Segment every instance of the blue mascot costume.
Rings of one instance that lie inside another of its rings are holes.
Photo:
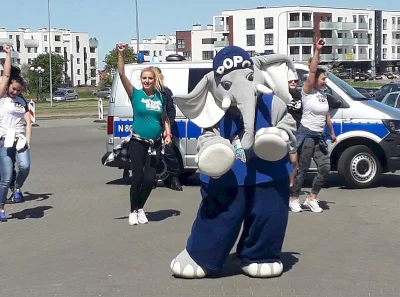
[[[250,58],[247,52],[240,47],[230,46],[219,51],[213,62],[213,70],[204,77],[190,94],[173,97],[180,110],[192,121],[204,130],[198,141],[198,153],[196,157],[200,172],[202,200],[185,249],[171,262],[171,268],[175,277],[190,278],[201,278],[220,270],[236,241],[243,223],[243,230],[236,249],[241,269],[246,275],[254,277],[272,277],[281,275],[283,271],[280,255],[285,236],[288,219],[289,185],[289,175],[292,170],[288,154],[295,141],[296,124],[286,107],[291,99],[288,89],[288,81],[297,77],[293,62],[285,55],[270,55]]]

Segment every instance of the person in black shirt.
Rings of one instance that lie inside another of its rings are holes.
[[[297,89],[298,85],[298,80],[291,80],[288,82],[289,86],[289,91],[293,99],[287,106],[288,107],[288,111],[296,122],[297,128],[299,128],[302,117],[302,99],[301,92]],[[295,176],[297,172],[298,164],[298,158],[296,146],[290,153],[290,157],[293,167],[293,171],[290,177],[290,187],[292,187],[294,183]]]
[[[164,159],[168,167],[169,177],[164,181],[165,185],[176,191],[183,191],[182,187],[180,183],[179,177],[181,170],[180,165],[178,161],[177,156],[175,149],[175,144],[170,146],[165,146],[164,151]],[[164,86],[162,92],[166,99],[166,110],[168,118],[170,123],[173,142],[176,143],[179,133],[175,119],[176,115],[176,109],[172,98],[173,94],[171,90],[168,87]],[[157,67],[154,68],[162,75],[161,70]]]

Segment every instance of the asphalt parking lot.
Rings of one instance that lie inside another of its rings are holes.
[[[23,190],[27,202],[7,205],[9,222],[0,224],[0,256],[1,262],[0,297],[19,296],[29,297],[122,296],[300,296],[332,297],[347,296],[400,296],[400,258],[397,254],[400,246],[400,233],[399,196],[400,176],[396,174],[385,175],[378,187],[364,190],[345,189],[334,173],[320,197],[324,212],[319,214],[309,212],[291,213],[282,257],[286,272],[281,277],[272,279],[252,279],[241,274],[229,258],[221,272],[211,278],[200,280],[183,280],[172,277],[169,267],[171,260],[184,248],[200,199],[198,182],[195,176],[190,179],[183,192],[175,192],[160,186],[153,193],[145,209],[150,221],[148,225],[128,226],[129,203],[128,198],[129,188],[120,171],[102,166],[99,160],[105,151],[105,130],[91,119],[42,121],[33,130],[31,174]],[[307,180],[308,188],[312,179],[311,174]],[[304,198],[309,188],[305,189]]]

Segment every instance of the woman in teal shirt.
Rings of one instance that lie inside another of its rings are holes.
[[[162,88],[162,78],[158,72],[152,67],[144,68],[141,72],[141,81],[143,89],[135,89],[124,73],[124,56],[127,44],[118,44],[118,71],[123,85],[131,101],[134,117],[134,121],[132,125],[132,137],[129,146],[129,154],[131,162],[132,176],[132,182],[130,190],[130,197],[131,209],[129,217],[129,224],[132,225],[144,224],[148,222],[143,207],[153,188],[156,174],[156,164],[150,156],[149,151],[156,151],[156,160],[159,160],[159,153],[160,155],[162,129],[164,126],[165,132],[165,145],[171,145],[171,136],[170,124],[166,112],[166,100],[164,96],[161,92]]]

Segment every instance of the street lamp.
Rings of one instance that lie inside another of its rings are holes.
[[[38,77],[37,97],[37,101],[40,101],[41,97],[42,81],[42,76],[44,72],[44,69],[39,66],[40,67],[34,68],[36,67],[31,67],[30,70],[35,73]]]
[[[51,31],[50,12],[50,0],[48,0],[48,23],[49,45],[49,72],[50,90],[50,105],[52,108],[53,104],[53,100],[52,87],[53,89],[52,82],[52,69],[51,50]]]
[[[138,60],[139,54],[139,21],[138,4],[138,0],[135,0],[136,10],[136,27],[137,43],[137,49],[136,53],[137,55],[136,59],[137,57],[137,62],[139,62],[139,58]]]

